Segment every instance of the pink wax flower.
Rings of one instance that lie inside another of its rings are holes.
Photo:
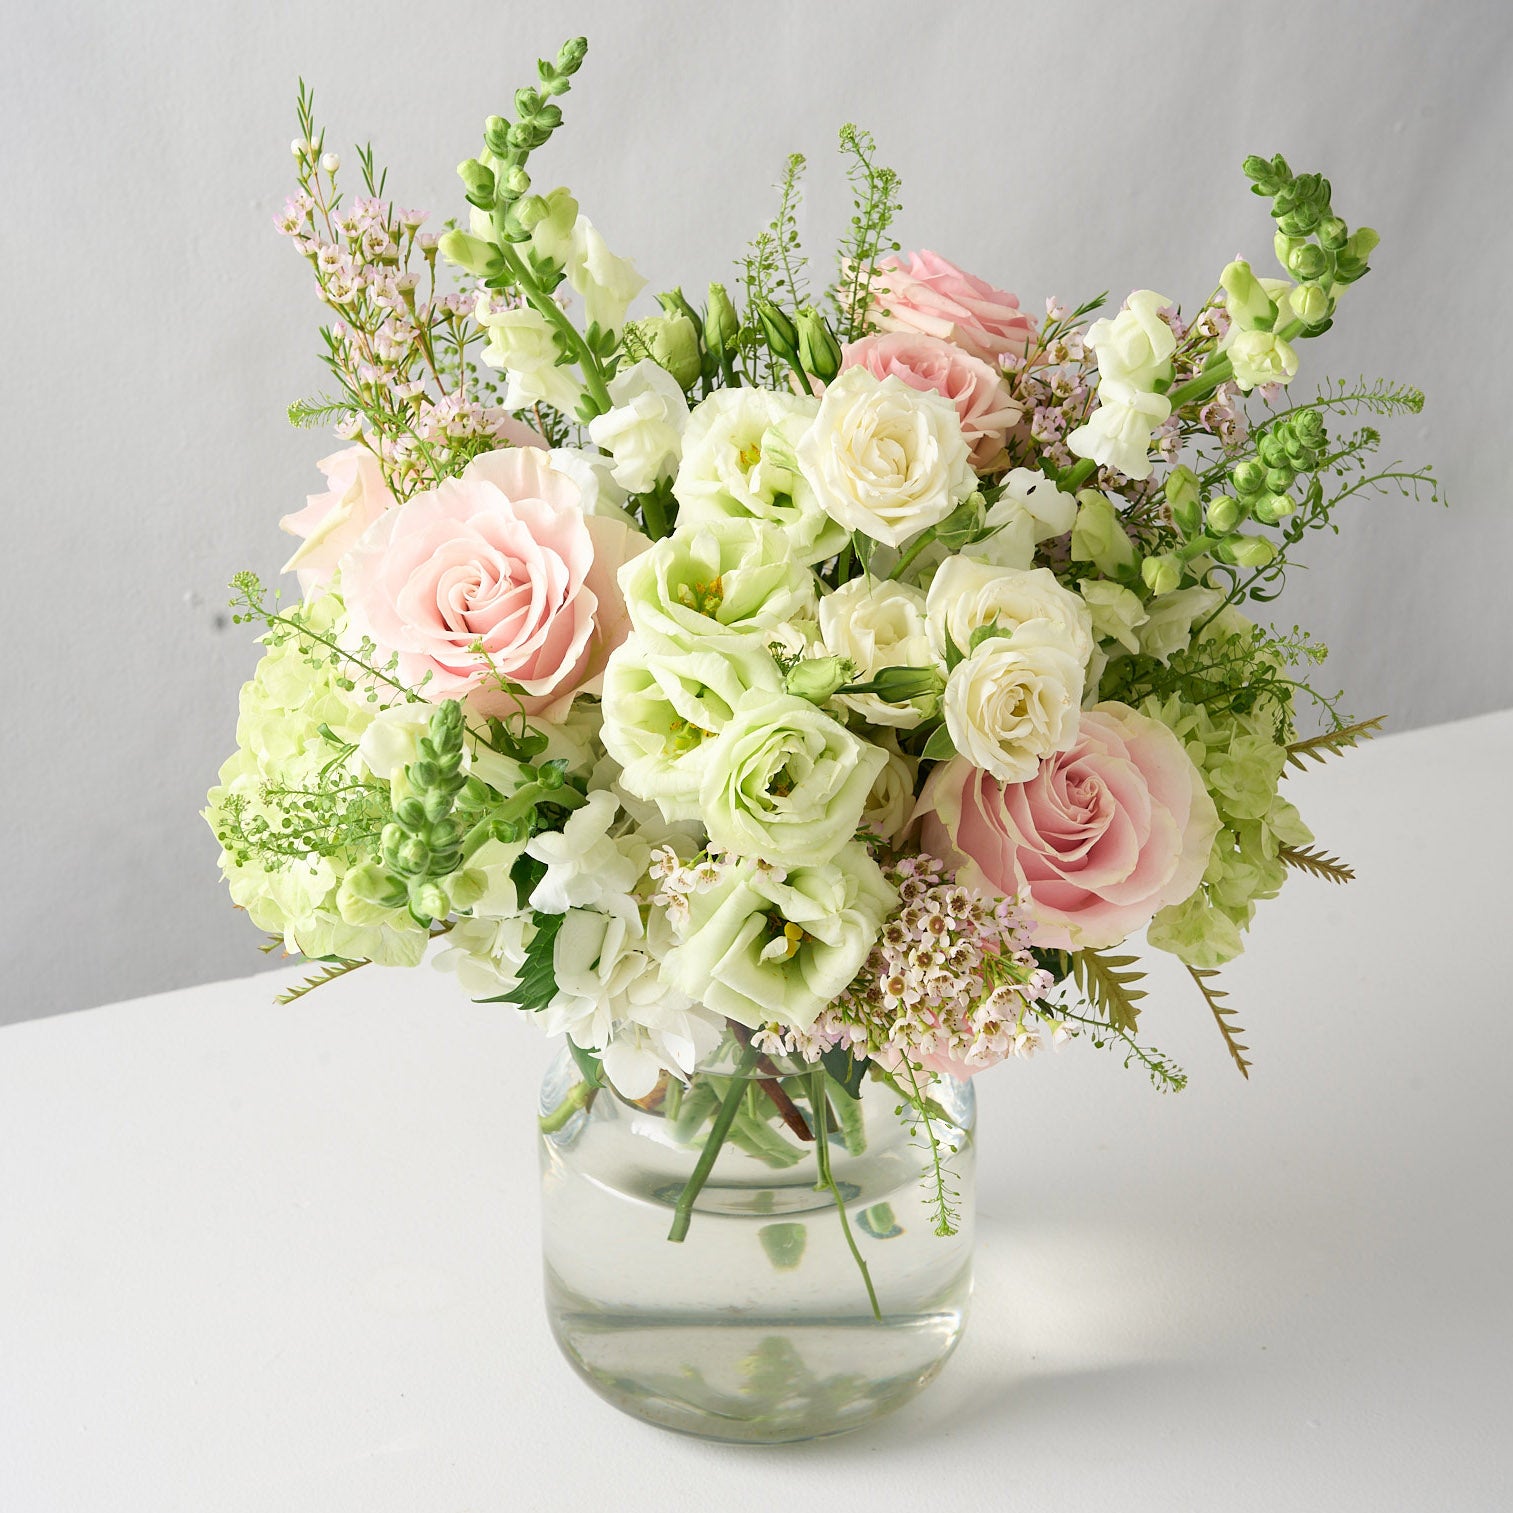
[[[366,447],[354,446],[321,460],[318,465],[330,485],[325,493],[307,496],[306,508],[281,518],[281,529],[305,539],[282,570],[297,571],[302,593],[308,596],[327,587],[340,559],[395,501],[386,485],[378,460]]]
[[[1021,417],[1021,410],[1011,397],[1000,370],[950,342],[915,332],[899,330],[863,338],[842,348],[842,370],[860,365],[880,379],[895,375],[912,389],[939,392],[956,406],[973,467],[980,472],[1002,458],[1006,431]]]
[[[1023,358],[1034,330],[1031,319],[1020,310],[1017,296],[997,289],[934,252],[925,250],[908,254],[906,263],[896,256],[878,262],[871,284],[874,299],[870,315],[881,330],[914,332],[948,341],[975,357],[991,363],[1008,353]]]
[[[585,516],[579,486],[537,447],[503,449],[476,457],[458,476],[382,515],[340,564],[351,635],[371,637],[382,659],[397,654],[399,676],[433,702],[462,697],[481,713],[507,714],[517,706],[498,685],[501,677],[520,686],[527,712],[552,718],[565,711],[575,694],[598,692],[606,660],[628,633],[628,617],[615,578],[621,565],[651,544],[638,532],[616,519]]]
[[[961,881],[1004,895],[1018,895],[1035,924],[1035,945],[1065,949],[1109,947],[1145,926],[1160,908],[1186,900],[1200,884],[1220,822],[1214,804],[1180,740],[1165,726],[1124,705],[1108,701],[1083,712],[1074,745],[1043,760],[1036,774],[1024,783],[1004,785],[959,757],[933,771],[919,801],[922,846],[959,864]]]

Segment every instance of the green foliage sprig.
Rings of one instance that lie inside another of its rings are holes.
[[[1227,991],[1212,985],[1218,974],[1216,969],[1187,965],[1187,970],[1207,1003],[1231,1057],[1243,1077],[1248,1080],[1251,1063],[1244,1054],[1249,1048],[1237,1038],[1245,1033],[1233,1020],[1234,1010],[1221,1002],[1228,997]]]
[[[891,237],[891,229],[901,209],[901,180],[896,171],[876,162],[876,142],[870,133],[849,123],[842,127],[838,138],[841,151],[847,160],[847,177],[853,191],[853,214],[838,251],[840,278],[833,296],[837,328],[843,341],[853,341],[875,329],[871,319],[872,296],[869,284],[883,255],[900,251],[900,243]]]

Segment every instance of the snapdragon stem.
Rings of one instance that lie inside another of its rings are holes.
[[[867,1264],[861,1255],[847,1217],[844,1198],[834,1178],[830,1164],[828,1115],[829,1105],[825,1083],[827,1074],[822,1066],[816,1066],[811,1073],[811,1089],[810,1096],[816,1128],[816,1152],[818,1173],[817,1190],[828,1189],[834,1197],[844,1237],[863,1279],[874,1318],[881,1323],[883,1317]]]
[[[912,563],[935,539],[935,530],[931,528],[920,535],[916,541],[901,557],[899,561],[888,575],[888,580],[897,580]]]
[[[698,1160],[675,1205],[674,1216],[668,1236],[669,1241],[680,1243],[686,1238],[691,1222],[693,1204],[709,1176],[718,1154],[730,1130],[746,1090],[746,1078],[761,1053],[753,1046],[749,1045],[744,1048],[716,1114]]]

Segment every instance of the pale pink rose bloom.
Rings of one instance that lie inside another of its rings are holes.
[[[302,593],[308,596],[328,585],[340,559],[395,500],[386,485],[377,459],[366,447],[354,446],[321,460],[318,465],[330,485],[325,493],[307,496],[306,508],[281,518],[281,529],[305,539],[282,569],[297,571]]]
[[[433,702],[462,697],[480,713],[505,715],[515,707],[494,674],[520,685],[528,712],[554,718],[565,712],[575,694],[599,692],[605,661],[628,633],[628,617],[615,577],[623,563],[650,546],[644,536],[616,519],[584,516],[578,484],[551,466],[547,453],[532,447],[501,449],[475,458],[459,476],[412,498],[377,521],[340,565],[351,635],[371,637],[381,659],[397,654],[399,676]],[[481,641],[487,660],[470,649]]]
[[[863,338],[842,348],[842,370],[861,365],[881,380],[892,374],[914,390],[939,392],[956,406],[973,467],[980,472],[1002,458],[1006,431],[1023,413],[1010,395],[1001,371],[949,342],[910,331],[896,331]]]
[[[1124,705],[1108,701],[1082,713],[1075,745],[1043,760],[1034,778],[1005,786],[959,757],[934,770],[917,804],[923,849],[958,865],[963,883],[1005,896],[1019,896],[1036,925],[1035,944],[1063,949],[1109,947],[1144,927],[1160,908],[1186,900],[1200,884],[1220,822],[1214,804],[1180,740],[1164,725]]]
[[[1033,331],[1032,320],[1020,310],[1017,296],[995,288],[930,250],[908,253],[906,263],[895,255],[877,263],[871,286],[875,300],[870,312],[877,327],[890,331],[911,331],[948,341],[984,361],[993,362],[1007,353],[1022,357],[1028,349]]]

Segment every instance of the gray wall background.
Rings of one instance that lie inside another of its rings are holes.
[[[1225,6],[1169,3],[517,3],[6,5],[0,143],[4,193],[3,549],[0,553],[0,1024],[256,969],[258,935],[220,890],[201,799],[232,739],[236,694],[257,652],[224,611],[227,577],[246,565],[272,576],[290,548],[275,522],[319,482],[313,465],[332,443],[284,423],[287,401],[322,386],[314,351],[321,312],[302,263],[270,224],[290,185],[294,85],[304,74],[335,148],[372,138],[399,202],[431,207],[434,224],[463,208],[453,169],[545,52],[580,30],[593,44],[558,138],[536,166],[538,183],[568,182],[617,250],[633,255],[655,288],[720,278],[774,207],[769,188],[790,149],[811,155],[808,245],[823,260],[848,210],[831,144],[843,120],[868,125],[905,180],[904,245],[930,246],[1036,303],[1145,286],[1194,303],[1234,254],[1269,261],[1270,220],[1237,171],[1247,151],[1276,152],[1331,175],[1345,217],[1383,232],[1371,277],[1351,291],[1335,331],[1304,351],[1303,385],[1325,373],[1407,378],[1430,395],[1424,415],[1391,424],[1388,455],[1438,463],[1452,510],[1387,498],[1361,506],[1340,537],[1321,540],[1278,611],[1329,641],[1331,679],[1357,714],[1385,712],[1398,730],[1513,704],[1513,615],[1507,475],[1508,144],[1513,140],[1513,9],[1498,0]]]

